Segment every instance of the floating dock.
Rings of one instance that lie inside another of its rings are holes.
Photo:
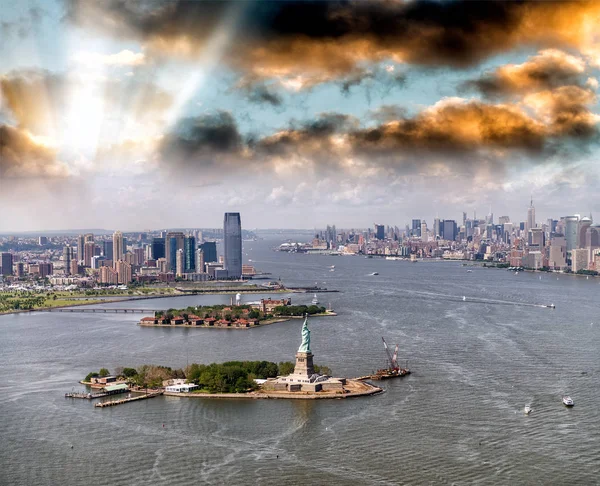
[[[163,390],[158,392],[155,392],[142,395],[135,397],[97,403],[93,406],[101,408],[118,405],[131,402],[136,401],[152,398],[164,394]]]
[[[101,392],[94,393],[86,392],[76,392],[66,393],[64,397],[69,398],[90,399],[100,398],[117,394],[125,393],[129,391],[129,386],[124,383],[121,383],[113,385],[104,385]]]

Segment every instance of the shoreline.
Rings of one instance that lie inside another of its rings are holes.
[[[164,392],[163,396],[187,398],[229,399],[284,399],[307,400],[330,399],[340,399],[364,397],[384,393],[384,389],[375,385],[358,381],[353,379],[346,379],[350,389],[347,393],[331,392],[292,392],[256,391],[245,393],[217,393],[213,394],[207,393]]]

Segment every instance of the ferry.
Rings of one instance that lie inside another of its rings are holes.
[[[318,305],[319,303],[317,296],[317,294],[314,294],[314,296],[311,302],[314,305]]]
[[[574,403],[571,397],[569,396],[564,396],[562,399],[563,404],[568,407],[573,407],[574,405]]]

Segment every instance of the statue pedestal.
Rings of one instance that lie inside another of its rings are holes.
[[[298,351],[296,354],[296,362],[294,371],[293,375],[298,376],[305,376],[309,378],[315,373],[313,363],[313,354],[310,352],[302,352]]]

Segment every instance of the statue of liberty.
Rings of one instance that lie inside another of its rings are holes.
[[[306,314],[305,320],[303,324],[302,331],[302,342],[300,347],[297,352],[302,352],[311,353],[310,346],[310,331],[307,326],[307,320],[308,316]]]

